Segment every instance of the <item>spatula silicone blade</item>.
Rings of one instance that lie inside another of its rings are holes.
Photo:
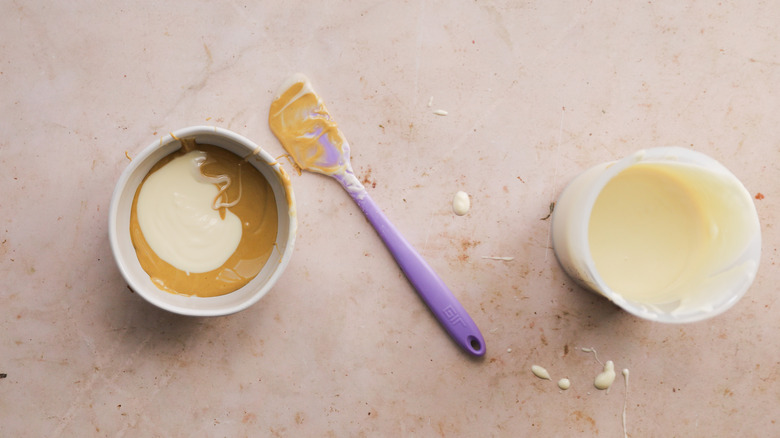
[[[412,285],[440,323],[459,346],[472,355],[483,356],[486,350],[484,339],[477,326],[467,312],[441,279],[393,225],[371,198],[364,187],[354,173],[350,163],[350,150],[348,142],[328,112],[322,100],[314,91],[308,78],[300,73],[286,80],[271,105],[269,119],[271,130],[301,169],[330,176],[338,181],[360,208],[379,235]]]

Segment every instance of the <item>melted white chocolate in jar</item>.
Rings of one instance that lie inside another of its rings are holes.
[[[744,236],[752,232],[747,212],[739,207],[738,198],[718,174],[702,172],[694,167],[680,163],[638,163],[626,168],[608,182],[596,200],[589,220],[588,243],[598,273],[610,288],[628,300],[645,304],[686,303],[707,293],[707,279],[728,269],[729,257],[739,253],[747,240]]]

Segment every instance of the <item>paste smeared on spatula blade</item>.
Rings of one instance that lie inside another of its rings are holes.
[[[284,83],[271,105],[269,113],[269,124],[272,131],[300,169],[332,176],[344,181],[348,190],[363,191],[364,187],[354,175],[349,160],[350,148],[346,139],[336,123],[331,117],[322,100],[314,91],[308,78],[301,74],[295,74]]]

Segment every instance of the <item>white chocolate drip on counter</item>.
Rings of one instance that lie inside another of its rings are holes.
[[[458,191],[453,197],[452,203],[452,207],[453,211],[456,215],[461,216],[465,215],[470,209],[471,204],[469,196],[466,192],[462,191]]]
[[[586,352],[593,353],[596,360],[599,364],[603,365],[603,364],[599,359],[596,351],[595,348],[590,348],[584,347],[580,349],[582,350],[580,351]]]
[[[595,348],[590,348],[584,347],[580,349],[584,352],[593,353],[595,358],[599,364],[602,364],[603,368],[602,372],[598,374],[594,380],[594,385],[596,388],[601,390],[606,389],[609,394],[609,389],[613,383],[616,376],[614,368],[614,363],[610,361],[603,363],[599,360]],[[621,372],[624,378],[625,388],[622,416],[622,423],[624,434],[624,438],[628,438],[626,422],[626,414],[628,393],[629,377],[629,368],[624,368]]]
[[[541,379],[547,380],[551,380],[550,374],[549,373],[545,368],[538,365],[533,365],[531,369],[533,374],[537,377]]]
[[[597,375],[594,381],[594,385],[597,389],[602,390],[609,390],[615,379],[616,375],[614,368],[614,363],[611,361],[607,361],[604,365],[603,371]]]
[[[627,432],[626,419],[627,398],[628,396],[629,374],[629,371],[626,367],[622,371],[622,375],[624,376],[625,388],[623,408],[622,415],[622,422],[624,434],[624,438],[628,438]]]
[[[598,374],[594,380],[594,386],[600,390],[606,390],[607,395],[616,377],[614,362],[610,360],[602,363],[599,359],[595,348],[582,347],[581,351],[588,353],[592,353],[597,362],[602,366],[602,371]],[[628,392],[629,374],[629,370],[625,367],[621,372],[624,378],[625,386],[625,392],[622,413],[622,422],[624,438],[628,438],[626,422],[626,416]],[[536,377],[546,380],[552,380],[549,373],[545,368],[538,365],[532,365],[531,370]],[[557,383],[562,392],[568,390],[571,386],[571,381],[567,378],[560,378]]]

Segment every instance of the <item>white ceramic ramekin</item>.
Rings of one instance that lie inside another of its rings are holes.
[[[153,305],[178,314],[194,316],[215,316],[231,314],[245,309],[258,301],[270,290],[281,275],[291,259],[295,240],[297,224],[294,196],[288,176],[274,158],[253,142],[242,136],[223,128],[203,126],[194,126],[178,130],[154,142],[133,159],[121,175],[114,190],[109,211],[109,239],[118,267],[129,286],[137,293]],[[130,216],[133,199],[139,185],[154,164],[180,147],[179,138],[193,138],[200,144],[211,144],[228,150],[240,156],[255,155],[249,160],[270,183],[276,200],[278,213],[278,230],[276,240],[277,252],[273,253],[259,274],[243,287],[233,292],[217,297],[200,297],[176,295],[162,290],[155,286],[138,261],[130,236]]]

